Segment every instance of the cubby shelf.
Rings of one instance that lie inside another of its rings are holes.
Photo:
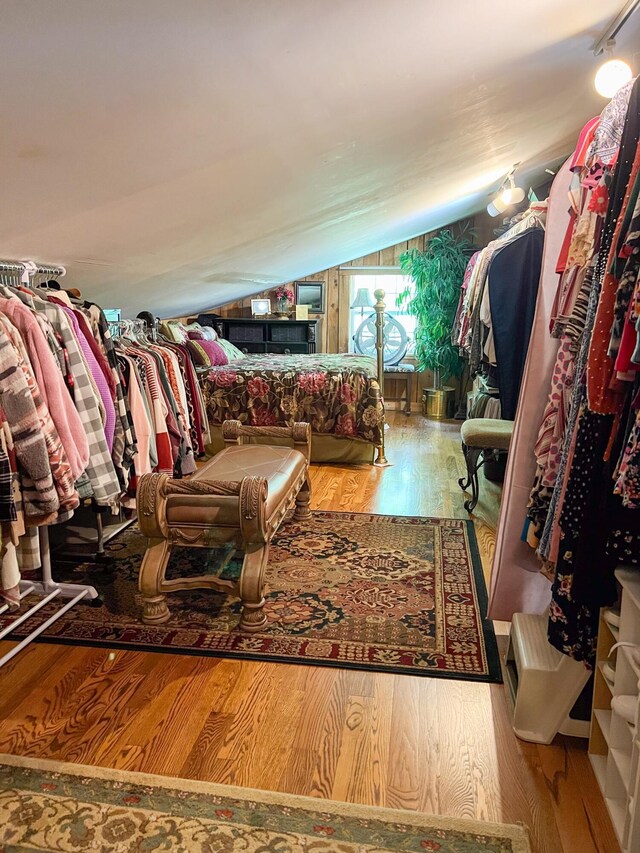
[[[594,686],[594,697],[589,748],[590,760],[623,853],[635,853],[640,850],[640,814],[637,810],[636,805],[640,790],[639,751],[640,745],[636,736],[639,719],[639,690],[640,668],[631,653],[631,646],[613,648],[617,641],[640,646],[640,572],[633,569],[619,569],[615,575],[622,589],[619,627],[609,625],[604,616],[606,611],[601,612]],[[632,694],[636,699],[636,711],[635,726],[611,708],[612,697]],[[603,666],[608,660],[616,670],[613,682],[604,675]]]

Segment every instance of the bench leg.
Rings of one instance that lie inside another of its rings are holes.
[[[265,600],[263,593],[264,587],[264,576],[268,559],[269,545],[265,544],[247,544],[239,584],[239,592],[243,607],[242,613],[239,625],[240,629],[249,632],[255,632],[260,630],[267,624],[267,618],[263,611]]]
[[[479,497],[479,489],[478,472],[484,461],[481,457],[483,450],[480,448],[470,448],[463,444],[462,448],[465,459],[467,470],[467,477],[458,479],[459,485],[465,492],[471,485],[472,497],[464,502],[464,507],[467,512],[471,513],[477,504]]]
[[[160,624],[169,620],[170,614],[166,601],[166,595],[160,592],[169,558],[171,548],[169,542],[165,539],[151,539],[140,569],[138,586],[143,598],[143,612],[142,619],[145,624]]]
[[[311,484],[308,475],[296,498],[296,506],[294,516],[295,520],[302,520],[308,518],[310,515],[310,509],[309,507],[311,495]]]

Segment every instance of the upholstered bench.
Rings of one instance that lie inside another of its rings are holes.
[[[468,477],[459,479],[459,485],[465,492],[471,485],[472,493],[472,498],[465,501],[464,506],[469,513],[473,511],[479,499],[478,471],[487,458],[485,454],[492,453],[497,456],[499,451],[508,451],[513,433],[514,421],[488,418],[473,418],[462,423],[461,432],[462,448],[465,459]]]
[[[308,474],[311,434],[310,425],[296,422],[292,427],[245,427],[238,421],[228,421],[222,426],[226,448],[210,460],[189,479],[175,480],[164,474],[147,474],[140,478],[137,501],[138,522],[142,533],[150,539],[139,573],[139,586],[143,599],[143,621],[148,624],[164,623],[170,616],[166,598],[166,593],[197,588],[213,589],[239,595],[243,605],[240,627],[247,631],[258,631],[266,622],[263,591],[270,541],[287,513],[296,505],[295,518],[300,519],[309,516],[310,486]],[[212,548],[232,542],[245,553],[239,580],[228,580],[211,574],[168,580],[164,576],[173,546]],[[263,440],[270,438],[292,438],[294,447],[242,443],[247,439]]]

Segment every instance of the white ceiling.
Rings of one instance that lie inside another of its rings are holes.
[[[531,176],[569,149],[581,125],[605,104],[591,89],[596,65],[589,46],[622,5],[622,0],[203,0],[3,0],[0,33],[0,185],[0,257],[64,262],[69,282],[106,307],[122,307],[128,315],[147,308],[162,316],[191,312],[303,276],[437,227],[485,206],[487,193],[515,161],[524,161]],[[635,13],[618,43],[622,53],[640,43],[640,13]]]

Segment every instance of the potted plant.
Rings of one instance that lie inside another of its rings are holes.
[[[283,318],[288,317],[294,298],[292,290],[282,285],[275,290],[276,308],[276,314]]]
[[[452,417],[455,404],[455,390],[445,385],[446,380],[461,375],[463,364],[457,348],[451,343],[451,332],[459,299],[461,286],[472,245],[463,232],[459,237],[454,236],[448,228],[439,232],[430,239],[424,251],[410,250],[401,255],[400,264],[402,271],[414,281],[414,288],[408,288],[397,297],[398,306],[406,305],[407,311],[416,318],[415,343],[415,355],[419,371],[431,370],[433,374],[433,387],[424,389],[423,400],[423,413],[436,418]]]

